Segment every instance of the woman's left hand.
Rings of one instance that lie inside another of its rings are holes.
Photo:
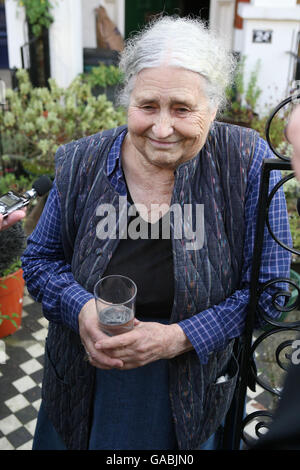
[[[117,358],[122,360],[124,364],[122,369],[130,369],[142,366],[154,361],[161,359],[169,359],[189,350],[194,349],[180,326],[176,324],[166,325],[155,322],[142,322],[135,319],[135,327],[129,332],[111,337],[108,336],[95,344],[95,349],[106,351],[112,357]]]

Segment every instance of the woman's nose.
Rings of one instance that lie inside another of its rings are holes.
[[[166,113],[160,113],[156,118],[152,128],[153,130],[154,135],[158,138],[166,138],[172,134],[173,132],[173,124],[172,119],[170,115]]]

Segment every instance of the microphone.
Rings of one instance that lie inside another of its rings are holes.
[[[38,196],[42,196],[46,194],[52,187],[52,183],[48,176],[43,175],[34,182],[32,186],[32,189],[28,190],[23,196],[27,199],[32,199]]]
[[[22,222],[17,222],[12,226],[4,230],[0,231],[0,276],[3,276],[6,270],[10,267],[13,262],[21,256],[26,246],[27,237],[23,227]],[[45,195],[52,188],[52,181],[45,175],[40,177],[33,183],[32,188],[22,195],[10,191],[6,194],[0,197],[0,212],[6,217],[7,215],[15,210],[20,209],[28,205],[30,201],[36,197]]]
[[[20,195],[11,190],[7,193],[1,196],[0,197],[0,213],[3,217],[7,217],[11,213],[24,207],[28,205],[31,200],[38,196],[42,196],[46,194],[50,190],[52,186],[52,181],[46,176],[44,175],[39,178],[33,183],[33,187],[24,194]]]

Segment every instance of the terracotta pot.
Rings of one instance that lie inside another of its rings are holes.
[[[5,277],[0,277],[0,310],[2,315],[8,315],[15,321],[16,326],[8,319],[3,320],[0,326],[0,338],[5,337],[15,332],[20,327],[21,323],[24,289],[23,270],[20,268],[19,270]]]

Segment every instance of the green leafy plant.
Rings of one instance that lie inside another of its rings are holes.
[[[0,131],[2,136],[4,153],[3,158],[5,162],[12,161],[17,157],[26,171],[35,176],[42,174],[54,174],[54,155],[59,145],[126,123],[125,111],[120,108],[116,109],[111,102],[107,100],[106,95],[93,96],[90,85],[84,82],[81,76],[76,77],[69,87],[65,89],[59,87],[54,79],[49,79],[49,88],[35,88],[31,85],[28,74],[25,70],[19,69],[16,73],[19,85],[17,90],[7,89],[7,101],[6,110],[0,109]]]
[[[10,190],[12,190],[20,194],[24,193],[26,191],[31,187],[33,180],[32,178],[27,177],[23,175],[17,178],[14,172],[8,172],[6,173],[0,173],[0,194],[4,194]]]
[[[0,231],[0,245],[2,249],[0,253],[0,282],[1,294],[0,301],[1,299],[0,310],[0,325],[5,321],[11,322],[15,328],[19,327],[14,319],[19,317],[21,315],[21,311],[16,307],[18,313],[12,312],[10,303],[5,303],[6,295],[5,289],[12,295],[14,291],[8,290],[13,279],[17,280],[16,285],[22,280],[20,271],[18,274],[17,272],[21,267],[21,260],[20,258],[26,246],[26,235],[23,226],[23,222],[20,221],[5,230]],[[19,297],[22,291],[18,290],[16,293],[17,297],[14,306],[18,305]]]
[[[257,104],[262,92],[258,85],[258,79],[260,67],[260,61],[257,62],[250,74],[247,84],[245,78],[245,71],[246,57],[242,55],[237,67],[233,86],[228,88],[226,92],[228,105],[221,118],[222,120],[247,126],[257,130],[262,138],[266,139],[266,125],[270,114],[277,103],[266,104],[265,112],[263,115],[256,112]],[[281,143],[285,141],[284,132],[286,125],[289,112],[289,108],[284,108],[281,112],[276,114],[272,121],[269,131],[269,136],[273,147],[276,149]]]
[[[118,85],[122,82],[123,78],[123,74],[117,66],[111,65],[108,66],[102,63],[97,66],[91,68],[89,72],[81,75],[83,82],[88,84],[91,88],[93,96],[97,96],[103,94],[105,94],[108,100],[112,101],[114,104],[116,101],[116,93]]]
[[[259,72],[260,65],[259,61],[251,73],[247,85],[244,77],[246,57],[242,57],[236,71],[234,87],[227,89],[227,97],[229,105],[221,119],[222,120],[244,124],[256,130],[262,138],[266,139],[266,126],[269,116],[276,103],[266,107],[266,114],[260,117],[255,111],[258,100],[261,94],[261,91],[257,84],[257,80]],[[283,185],[283,187],[286,199],[289,218],[290,229],[294,248],[300,251],[300,220],[296,209],[297,199],[300,195],[300,189],[299,184],[295,179],[291,179]],[[269,130],[269,136],[272,146],[280,153],[291,157],[292,149],[285,139],[284,132],[290,111],[290,108],[283,108],[281,112],[276,114],[272,120]],[[297,261],[297,256],[293,254],[293,261]],[[284,177],[291,172],[283,172]]]
[[[245,83],[245,69],[246,57],[242,56],[237,66],[235,76],[234,85],[228,88],[226,91],[228,105],[222,116],[222,120],[228,120],[236,122],[244,122],[250,124],[256,115],[256,108],[258,100],[262,92],[257,83],[260,66],[260,62],[258,60],[255,67],[251,72],[247,83]]]
[[[48,28],[53,21],[53,17],[50,11],[51,11],[52,6],[49,0],[18,0],[19,6],[24,6],[26,13],[27,20],[31,27],[34,36],[39,37],[42,31],[43,27]]]
[[[118,67],[113,65],[107,66],[103,64],[99,64],[98,66],[91,68],[90,72],[82,74],[82,79],[92,87],[92,88],[97,86],[104,88],[108,86],[113,86],[118,84],[122,82],[123,77],[123,73],[121,71]]]
[[[9,275],[9,279],[14,278],[20,280],[19,276],[13,274],[21,268],[21,261],[20,257],[22,254],[26,245],[26,236],[24,231],[22,222],[19,222],[9,228],[0,232],[0,245],[6,249],[1,250],[0,259],[0,289],[8,289],[7,280]],[[0,305],[0,326],[5,321],[10,321],[16,329],[18,326],[14,318],[18,318],[19,314],[15,312],[11,312],[3,314],[2,311],[2,305]],[[3,294],[1,291],[1,299],[3,298]]]
[[[286,197],[287,207],[289,218],[290,229],[292,238],[293,246],[295,249],[300,250],[300,219],[297,210],[297,201],[300,196],[300,186],[298,181],[294,178],[292,178],[283,185],[283,189]],[[291,145],[285,145],[284,143],[279,146],[279,152],[291,157],[292,152]],[[282,177],[287,176],[293,172],[290,171],[282,171]],[[297,255],[293,255],[292,262],[298,262],[299,260]]]
[[[287,121],[287,117],[283,114],[277,115],[272,119],[272,121],[269,132],[269,136],[271,143],[274,148],[278,150],[279,146],[283,143],[285,139],[284,134],[284,130],[286,126]],[[262,138],[266,139],[266,125],[269,117],[268,115],[262,117],[256,116],[252,118],[251,124],[251,128],[257,130]],[[271,113],[271,106],[270,111]]]
[[[5,315],[0,312],[0,325],[2,324],[4,320],[7,320],[11,322],[15,327],[16,328],[18,328],[18,326],[14,319],[12,318],[19,318],[19,315],[17,313],[13,313],[10,315]]]
[[[1,277],[3,277],[3,278],[15,272],[21,268],[21,259],[19,258],[12,262],[8,268],[4,269],[1,273]],[[6,288],[5,284],[1,284],[0,282],[0,286],[4,288]]]
[[[257,84],[258,76],[260,68],[260,60],[258,60],[255,66],[254,70],[251,71],[250,76],[245,93],[245,102],[249,109],[255,110],[258,100],[262,92],[262,91],[258,86]]]

